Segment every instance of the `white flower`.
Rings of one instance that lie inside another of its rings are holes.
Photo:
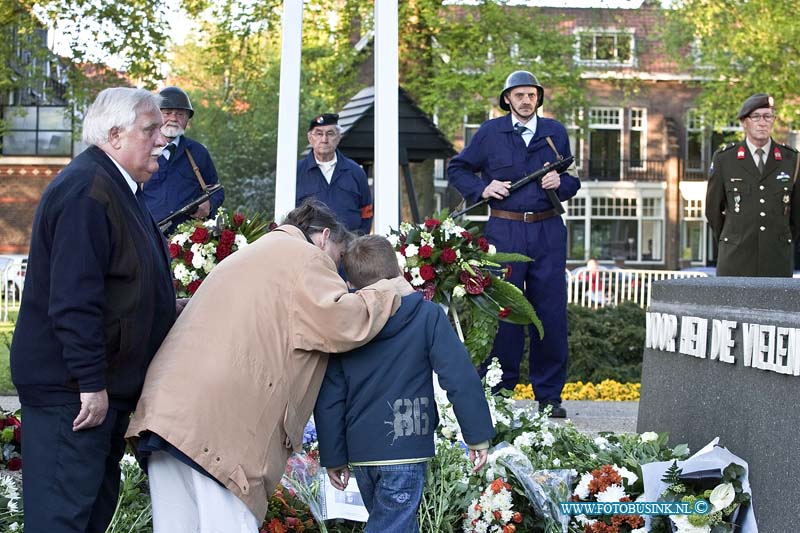
[[[410,223],[406,222],[402,222],[399,227],[401,233],[405,235],[410,231],[414,228],[413,227]]]
[[[627,485],[629,486],[635,483],[638,479],[638,475],[624,467],[620,467],[615,464],[614,467],[618,474],[625,479]]]
[[[729,506],[734,501],[735,495],[735,489],[731,483],[722,483],[714,488],[709,496],[709,500],[712,505],[712,509],[711,512],[719,511]]]
[[[631,530],[631,533],[648,533],[648,531],[646,528],[642,527],[643,528],[639,528]]]
[[[623,498],[627,496],[624,489],[620,484],[614,484],[609,486],[603,491],[596,495],[596,500],[599,502],[619,502]]]
[[[417,246],[414,244],[407,244],[405,250],[405,254],[407,258],[413,257],[416,256],[419,250]]]
[[[399,236],[396,234],[390,234],[390,235],[386,237],[392,246],[396,248],[399,243]]]
[[[16,522],[13,523],[9,525],[9,530],[12,531],[17,531],[19,528],[19,524]]]
[[[174,277],[178,280],[185,285],[184,281],[185,277],[189,274],[189,272],[185,265],[181,263],[177,263],[173,270]]]
[[[575,495],[582,500],[587,500],[589,497],[589,484],[593,478],[592,474],[589,472],[587,472],[582,475],[578,484],[575,489],[574,494]]]
[[[204,220],[203,225],[207,228],[211,228],[215,227],[217,223],[216,219],[209,219],[205,221]]]
[[[597,519],[589,519],[586,515],[582,514],[574,516],[574,520],[576,521],[581,525],[591,525],[595,523]]]
[[[607,439],[601,436],[599,436],[594,439],[595,446],[596,444],[601,450],[605,450],[609,447],[608,446],[609,443]]]
[[[395,252],[397,258],[398,264],[401,270],[404,270],[406,266],[406,258],[399,252]]]
[[[488,248],[488,252],[486,252],[490,255],[495,255],[497,251],[495,246],[491,244],[490,244]]]
[[[548,447],[552,446],[555,442],[555,436],[549,431],[542,431],[540,438],[540,443],[542,447]]]
[[[502,381],[503,372],[498,358],[493,357],[485,375],[485,380],[486,386],[491,388],[497,385]]]
[[[130,466],[138,464],[135,458],[132,454],[126,453],[120,461],[123,466],[126,465]]]
[[[556,467],[559,467],[561,464],[561,462],[559,458],[557,457],[552,460],[552,465]]]
[[[640,437],[641,442],[645,443],[649,442],[653,442],[657,440],[659,435],[655,432],[650,431],[652,432],[646,432],[641,434]]]
[[[421,278],[420,271],[420,267],[415,267],[409,270],[412,277],[412,279],[410,283],[414,286],[420,286],[424,284],[424,280]]]
[[[237,249],[241,249],[249,244],[246,237],[244,235],[238,234],[235,237],[234,244],[236,245]]]
[[[423,231],[420,235],[420,239],[422,244],[425,245],[433,246],[434,242],[433,236],[430,232]]]
[[[524,432],[515,438],[513,442],[513,446],[519,448],[522,446],[533,447],[534,439],[534,433],[530,432]]]
[[[466,295],[466,291],[464,287],[464,285],[460,284],[454,287],[452,292],[452,296],[455,298],[462,298]]]
[[[189,235],[186,233],[179,233],[175,235],[174,235],[171,240],[170,242],[178,245],[181,246],[189,239]]]
[[[693,526],[689,521],[689,515],[671,515],[669,516],[676,528],[675,533],[710,533],[710,525]]]

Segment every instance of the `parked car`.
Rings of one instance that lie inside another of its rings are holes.
[[[0,297],[7,299],[18,300],[23,289],[28,258],[23,255],[13,254],[15,255],[0,255],[0,282],[3,282],[0,286]]]

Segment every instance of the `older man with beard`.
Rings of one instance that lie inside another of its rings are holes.
[[[164,124],[161,131],[169,142],[158,161],[159,167],[144,190],[144,194],[147,205],[156,221],[160,221],[200,196],[206,187],[219,182],[216,169],[209,153],[205,146],[198,142],[185,136],[185,130],[194,113],[188,95],[178,87],[167,87],[159,93],[162,98],[161,111],[164,120]],[[200,204],[192,214],[176,218],[165,231],[168,235],[181,223],[191,218],[204,219],[215,215],[217,209],[224,200],[224,192],[220,190],[212,195],[210,199]]]

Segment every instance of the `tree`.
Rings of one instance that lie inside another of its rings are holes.
[[[720,127],[734,119],[742,102],[750,95],[761,92],[774,95],[776,103],[776,111],[782,121],[790,125],[797,123],[800,103],[796,96],[800,80],[800,70],[797,59],[800,51],[800,21],[789,15],[795,12],[797,4],[790,0],[764,0],[756,2],[745,0],[678,0],[668,11],[667,42],[672,53],[683,60],[683,66],[703,80],[698,83],[702,90],[698,104],[705,117]]]

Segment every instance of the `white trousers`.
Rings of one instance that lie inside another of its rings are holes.
[[[260,523],[245,504],[229,490],[165,452],[153,452],[148,461],[148,474],[152,505],[154,533],[257,533]]]

